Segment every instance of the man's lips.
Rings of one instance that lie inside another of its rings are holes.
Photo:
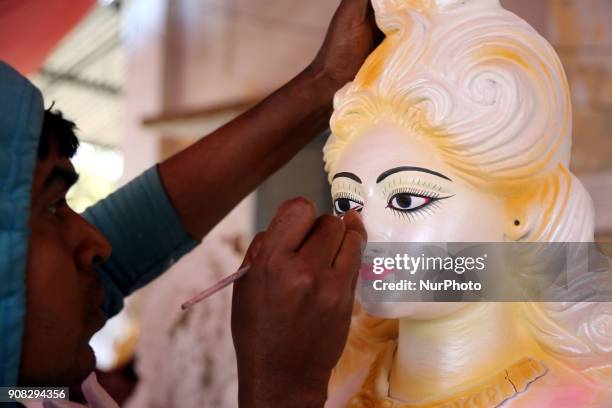
[[[99,286],[98,286],[94,292],[95,294],[93,298],[96,300],[91,304],[95,305],[94,312],[98,309],[102,309],[104,303],[105,293],[104,289],[101,285]]]
[[[99,282],[89,291],[94,295],[90,296],[95,300],[91,302],[94,306],[90,313],[89,318],[96,331],[103,327],[106,322],[108,318],[102,308],[103,305],[105,292],[103,287]]]
[[[94,322],[96,327],[96,331],[103,327],[108,319],[108,318],[100,306],[92,315],[92,319]]]
[[[85,318],[85,327],[87,331],[90,338],[101,329],[107,322],[108,318],[102,307],[97,307],[89,312]]]
[[[372,264],[361,264],[359,275],[361,279],[367,281],[371,281],[383,279],[388,275],[395,272],[395,269],[388,269],[383,267],[382,273],[374,273],[374,268]]]

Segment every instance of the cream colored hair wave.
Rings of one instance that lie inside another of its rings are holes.
[[[387,37],[367,60],[354,80],[336,94],[331,122],[332,134],[324,149],[324,158],[330,179],[335,172],[334,166],[346,146],[379,121],[391,121],[410,130],[409,134],[433,141],[445,161],[465,180],[476,186],[505,198],[507,213],[505,223],[506,239],[510,241],[555,242],[593,242],[594,214],[591,198],[569,169],[571,142],[571,105],[566,77],[558,56],[548,42],[523,20],[500,6],[498,0],[373,0],[378,24]],[[522,308],[527,324],[543,349],[578,370],[612,386],[612,308],[610,303],[525,303]],[[357,304],[345,352],[332,376],[331,389],[345,380],[397,336],[397,321],[374,318],[362,312]],[[520,226],[513,225],[515,219],[521,220]]]

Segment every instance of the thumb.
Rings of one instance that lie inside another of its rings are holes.
[[[46,400],[42,402],[42,407],[45,408],[88,408],[84,405],[65,400]]]
[[[96,373],[92,372],[82,384],[81,389],[84,396],[87,401],[90,408],[120,408],[111,397],[97,381]]]

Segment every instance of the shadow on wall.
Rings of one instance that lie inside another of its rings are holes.
[[[324,169],[324,165],[322,157],[322,150],[329,134],[325,132],[315,139],[286,165],[259,187],[256,194],[256,231],[261,231],[266,229],[278,208],[284,201],[299,196],[307,198],[314,202],[319,214],[332,212],[331,196],[330,189]]]

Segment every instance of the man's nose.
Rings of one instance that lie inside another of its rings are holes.
[[[77,263],[79,268],[83,270],[90,270],[104,263],[111,256],[111,245],[101,231],[82,218],[81,220],[83,231],[83,237],[77,249]]]

